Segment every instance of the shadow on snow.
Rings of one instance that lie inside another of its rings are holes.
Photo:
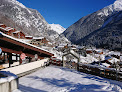
[[[101,90],[105,85],[88,84],[84,84],[78,83],[77,84],[73,82],[71,82],[68,80],[64,78],[59,79],[53,78],[43,78],[36,76],[28,76],[27,78],[33,79],[39,81],[46,83],[48,85],[52,85],[52,87],[54,86],[58,88],[66,88],[68,92],[99,92],[97,91],[104,92],[108,92],[117,90],[113,88],[109,91],[105,90],[107,91],[101,91]],[[88,79],[96,81],[103,83],[108,83],[108,89],[109,87],[110,86],[112,85],[109,85],[110,84],[114,84],[113,85],[117,82],[115,81],[106,79],[98,76],[87,74],[80,72],[79,72],[75,70],[66,68],[60,67],[60,69],[64,71],[67,71],[75,73],[81,75],[83,75],[81,79]],[[45,91],[36,89],[28,87],[26,87],[22,85],[20,85],[20,89],[22,89],[22,92],[43,92],[47,92]],[[27,89],[27,91],[26,90],[24,91],[24,89]],[[55,68],[59,68],[59,67],[55,67]],[[119,86],[122,84],[120,83],[121,84],[117,86]]]
[[[47,92],[39,89],[37,89],[30,87],[29,87],[19,84],[19,90],[23,92]]]
[[[52,78],[54,79],[46,78],[41,78],[37,76],[33,77],[35,76],[31,76],[27,78],[32,78],[36,80],[41,81],[47,84],[48,85],[50,85],[55,86],[61,88],[59,87],[63,88],[63,87],[67,89],[68,91],[69,92],[99,92],[94,90],[98,90],[102,88],[103,86],[104,85],[100,85],[92,84],[86,85],[78,83],[79,84],[74,84],[73,82],[69,82],[69,81],[63,78],[59,80],[59,79]],[[103,92],[107,92],[105,91],[100,91]]]

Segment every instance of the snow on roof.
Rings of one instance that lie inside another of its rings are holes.
[[[0,26],[3,25],[5,24],[0,24]]]
[[[101,54],[103,55],[98,54],[94,54],[95,59],[96,58],[99,58],[101,60],[105,60],[105,55]],[[107,59],[106,58],[106,60],[107,60]]]
[[[64,46],[60,45],[59,44],[58,48],[64,48]]]
[[[74,47],[70,49],[75,50],[77,49]]]
[[[96,49],[95,51],[99,53],[103,51],[99,49],[99,50]]]
[[[85,57],[81,55],[80,56],[80,62],[87,63],[91,63],[95,61],[98,61],[96,58],[88,54],[87,55],[86,57]]]
[[[0,32],[2,35],[13,40],[20,42],[29,46],[36,48],[40,50],[42,50],[46,52],[50,53],[50,52],[42,48],[36,46],[22,41],[18,39],[11,36],[7,35],[2,32]],[[51,54],[52,54],[52,53],[51,52]]]
[[[52,45],[51,41],[50,43],[49,41],[48,44]]]
[[[92,49],[85,49],[88,51],[92,51]]]
[[[28,42],[32,40],[29,39],[17,39],[24,42]]]
[[[82,49],[86,46],[79,46],[75,47],[78,49]]]
[[[60,44],[60,46],[66,46],[68,44]]]
[[[14,28],[8,27],[7,27],[3,29],[7,30],[5,31],[14,30]]]
[[[16,32],[12,32],[15,33],[19,33],[21,31],[14,31]]]
[[[80,62],[84,63],[88,63],[84,58],[80,58]]]
[[[43,39],[45,37],[33,37],[33,39]]]
[[[111,58],[113,59],[109,60],[109,62],[114,63],[115,62],[116,64],[117,61],[121,61],[120,60],[116,58]]]
[[[0,29],[5,30],[5,28],[1,27],[0,28]]]
[[[34,37],[32,36],[24,36],[27,37]]]
[[[8,27],[5,28],[1,27],[0,28],[1,29],[5,31],[14,30],[14,28]]]
[[[121,53],[119,52],[112,51],[108,53],[110,54],[108,55],[116,55],[120,56]]]
[[[106,63],[101,63],[103,64],[99,66],[104,67],[109,67],[111,65]]]

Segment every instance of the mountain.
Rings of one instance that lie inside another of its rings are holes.
[[[115,50],[122,51],[122,11],[118,12],[117,14],[115,14],[109,18],[106,22],[109,23],[104,27],[100,28],[100,29],[93,32],[86,36],[82,39],[81,39],[76,42],[81,44],[79,45],[88,45],[86,46],[90,45],[88,46],[92,45],[95,46],[99,48],[106,48],[111,50]]]
[[[1,0],[0,5],[0,13],[2,14],[1,17],[0,23],[1,22],[7,25],[8,26],[16,28],[18,30],[20,30],[27,34],[32,35],[42,35],[39,33],[44,31],[42,30],[45,30],[47,26],[48,23],[45,20],[41,14],[37,11],[36,10],[27,8],[22,4],[15,0]],[[33,30],[37,30],[38,31],[33,31]],[[6,21],[3,19],[7,19]],[[6,23],[7,22],[9,23]]]
[[[0,0],[0,23],[7,25],[7,26],[15,28],[15,29],[23,31],[26,35],[37,36],[42,36],[47,38],[51,41],[54,42],[55,40],[59,35],[58,33],[51,29],[49,28],[51,28],[49,24],[48,24],[44,18],[37,10],[28,8],[23,5],[23,4],[15,0]],[[65,38],[64,36],[63,38]]]
[[[52,31],[53,29],[55,31],[59,34],[63,33],[66,29],[60,25],[58,24],[49,24]]]
[[[98,47],[104,47],[105,44],[105,48],[113,49],[117,49],[120,50],[122,43],[121,38],[122,40],[121,34],[122,36],[121,23],[121,19],[122,4],[122,0],[116,0],[114,3],[102,9],[97,11],[82,18],[76,22],[68,28],[63,33],[65,37],[66,37],[73,43],[81,45],[90,45]],[[118,40],[119,38],[119,42],[117,42]],[[112,45],[117,44],[114,46]],[[115,38],[116,36],[116,40]],[[108,35],[109,34],[111,35]]]

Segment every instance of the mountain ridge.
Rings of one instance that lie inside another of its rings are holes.
[[[102,31],[102,29],[106,27],[109,23],[109,26],[112,20],[113,22],[113,16],[117,16],[115,15],[120,16],[118,15],[117,15],[121,10],[122,12],[122,0],[118,0],[114,2],[115,3],[103,8],[93,13],[83,17],[76,22],[66,29],[67,30],[63,32],[64,36],[68,38],[71,42],[79,45],[87,45],[85,46],[89,45],[96,46],[97,42],[98,43],[99,43],[98,40],[96,42],[95,40],[98,38],[94,39],[91,39],[91,38],[88,36],[93,34],[97,31]],[[113,49],[114,49],[114,47],[110,48]],[[84,42],[85,41],[87,41],[87,42],[88,43]],[[101,40],[99,40],[99,41],[103,41]],[[121,43],[118,44],[121,45]],[[97,47],[101,47],[99,46],[97,46]],[[120,32],[121,34],[121,29]],[[89,37],[89,39],[87,38]],[[90,40],[88,41],[86,40]],[[94,40],[95,42],[93,42]],[[109,45],[108,47],[110,47]]]

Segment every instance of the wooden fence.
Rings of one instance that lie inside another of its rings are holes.
[[[117,70],[114,68],[107,68],[93,65],[89,64],[84,64],[80,63],[79,62],[78,67],[79,68],[75,69],[81,72],[87,73],[95,75],[106,78],[119,81],[122,81],[122,71],[118,70]],[[50,64],[58,66],[63,66],[63,62],[60,60],[55,58],[51,58],[49,61]],[[68,66],[67,68],[69,68]]]
[[[59,60],[61,59],[54,58],[50,58],[49,63],[53,65],[59,66],[63,66],[63,61]]]
[[[87,73],[99,76],[111,79],[115,80],[122,81],[122,71],[117,70],[113,68],[106,68],[98,66],[87,64],[79,64],[79,68],[78,71]]]

